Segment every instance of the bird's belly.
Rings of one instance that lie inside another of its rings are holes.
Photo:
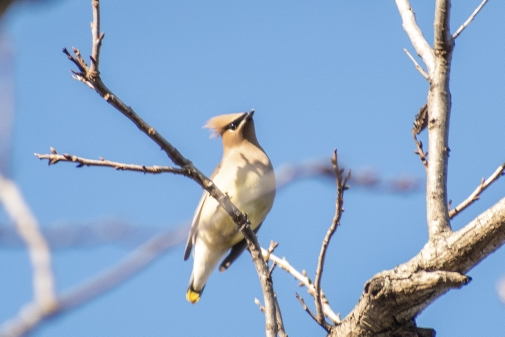
[[[254,173],[249,173],[234,181],[235,186],[220,186],[219,181],[215,181],[216,185],[225,193],[229,196],[234,205],[238,207],[241,211],[247,214],[253,230],[257,228],[264,219],[272,206],[275,193],[271,187],[276,185],[273,177],[260,177]],[[208,217],[202,216],[205,219],[210,219],[203,225],[204,229],[200,233],[209,246],[223,247],[224,246],[231,247],[243,239],[243,235],[239,231],[238,227],[227,213],[220,207],[215,199],[211,198],[206,205],[206,212],[214,213]]]

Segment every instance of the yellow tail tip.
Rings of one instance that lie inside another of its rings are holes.
[[[190,303],[194,304],[198,302],[200,298],[200,293],[193,291],[190,289],[189,288],[186,294],[186,298]]]

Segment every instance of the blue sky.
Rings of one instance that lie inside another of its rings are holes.
[[[101,57],[101,74],[106,85],[208,175],[221,158],[221,143],[200,126],[214,115],[256,109],[255,120],[258,138],[275,165],[327,160],[337,147],[343,164],[357,172],[364,169],[376,169],[383,178],[413,177],[424,178],[424,169],[414,151],[410,130],[415,114],[426,99],[428,86],[403,51],[404,47],[414,54],[393,1],[240,2],[170,1],[111,1],[102,1],[102,29],[105,33]],[[77,169],[64,163],[49,167],[32,156],[34,152],[47,153],[50,145],[62,153],[149,165],[170,165],[165,155],[131,123],[80,82],[71,79],[69,70],[75,68],[60,50],[76,46],[85,56],[90,54],[90,1],[52,1],[48,6],[17,5],[2,22],[2,40],[13,55],[15,110],[11,172],[43,227],[65,222],[72,226],[114,218],[148,229],[174,228],[191,219],[202,190],[191,180],[171,175],[154,176],[96,168]],[[193,263],[183,261],[183,245],[179,245],[146,270],[113,291],[80,308],[46,323],[32,335],[39,336],[257,336],[263,334],[264,319],[253,299],[262,295],[257,275],[246,253],[225,273],[213,273],[200,303],[191,306],[184,298]],[[454,205],[466,198],[484,177],[489,176],[504,160],[505,90],[504,2],[491,1],[456,41],[451,76],[452,108],[450,136],[449,196]],[[345,316],[357,302],[365,282],[377,272],[394,267],[415,255],[427,240],[424,193],[386,194],[351,186],[345,197],[345,214],[329,249],[322,286],[334,310]],[[280,242],[275,254],[286,257],[293,266],[313,276],[321,243],[334,214],[335,189],[332,181],[303,180],[279,192],[258,238],[264,247],[272,240]],[[424,311],[417,320],[419,326],[435,328],[441,336],[495,336],[505,334],[505,305],[499,301],[495,285],[505,273],[505,249],[501,249],[468,273],[474,280],[463,289],[449,292]],[[68,289],[120,261],[134,247],[122,245],[55,250],[53,260],[58,291]],[[5,247],[0,255],[0,322],[14,315],[31,297],[31,270],[25,250]],[[312,308],[312,300],[291,276],[279,269],[274,272],[274,282],[289,335],[325,335],[303,310],[293,294],[298,291]],[[458,229],[504,196],[505,183],[502,179],[489,188],[478,202],[452,220],[453,228]],[[411,1],[419,24],[430,44],[433,36],[433,2]],[[453,32],[466,20],[480,1],[454,2],[450,19]],[[7,219],[1,210],[0,220]]]

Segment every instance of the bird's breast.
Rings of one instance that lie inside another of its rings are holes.
[[[229,196],[234,205],[247,214],[253,229],[257,228],[264,219],[272,206],[275,194],[275,179],[272,167],[267,157],[247,160],[247,156],[238,153],[236,161],[224,160],[219,170],[213,178],[214,183],[221,191]],[[202,209],[200,235],[209,245],[226,245],[230,247],[244,238],[229,215],[220,207],[215,199],[208,197]]]

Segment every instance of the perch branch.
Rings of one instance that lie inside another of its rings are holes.
[[[501,176],[505,174],[505,163],[498,167],[494,173],[485,181],[482,177],[481,183],[467,199],[466,199],[456,207],[449,211],[449,217],[452,218],[474,202],[480,198],[480,194],[495,181]]]
[[[103,36],[99,31],[100,23],[100,9],[98,0],[92,0],[93,16],[92,31],[93,40],[92,44],[91,67],[87,67],[78,50],[74,48],[75,58],[65,49],[63,50],[70,60],[76,64],[80,71],[76,74],[78,79],[92,87],[98,94],[130,120],[162,149],[175,164],[187,172],[187,176],[197,183],[211,195],[230,216],[238,227],[245,238],[259,277],[265,299],[266,315],[266,335],[273,337],[277,336],[276,311],[272,279],[268,276],[269,270],[261,255],[261,250],[256,237],[250,226],[250,222],[246,214],[242,213],[231,201],[229,197],[220,191],[215,184],[188,160],[160,134],[148,124],[130,107],[125,104],[115,95],[110,91],[102,81],[99,68],[99,59]]]
[[[462,32],[470,23],[480,11],[484,6],[487,2],[489,0],[483,0],[480,5],[479,5],[465,22],[460,26],[456,32],[452,35],[453,39],[456,39]]]
[[[337,193],[335,210],[335,214],[331,225],[324,238],[319,256],[316,270],[314,287],[315,291],[315,304],[317,316],[317,322],[322,325],[328,332],[331,326],[326,322],[322,306],[322,297],[321,282],[327,248],[332,237],[340,223],[343,210],[343,199],[344,191],[348,188],[346,184],[350,177],[351,172],[349,170],[346,178],[343,177],[344,170],[339,167],[338,161],[337,150],[335,150],[331,160],[336,177]]]

